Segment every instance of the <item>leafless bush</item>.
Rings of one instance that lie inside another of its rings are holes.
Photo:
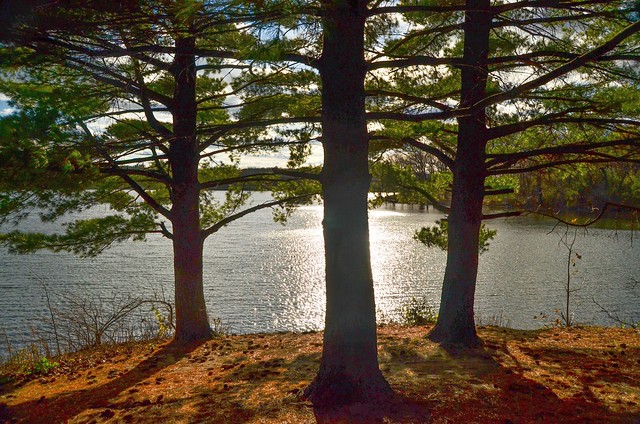
[[[511,323],[509,319],[505,317],[503,311],[499,312],[489,316],[485,316],[481,314],[476,313],[475,317],[475,321],[477,326],[484,326],[509,327]]]
[[[215,317],[209,317],[211,327],[211,331],[214,336],[222,336],[227,335],[231,333],[231,329],[228,324],[224,322],[221,318]]]
[[[40,280],[46,297],[47,311],[21,340],[11,341],[6,331],[0,333],[0,352],[5,352],[4,357],[0,357],[0,361],[14,369],[23,368],[42,359],[107,343],[120,343],[137,340],[146,340],[171,337],[174,330],[174,305],[165,299],[164,292],[154,294],[150,297],[139,297],[123,295],[116,295],[112,297],[96,296],[74,293],[52,293],[44,282]],[[216,322],[220,332],[222,328],[222,323]]]
[[[73,351],[92,346],[96,346],[106,343],[118,343],[134,340],[149,339],[159,337],[168,337],[172,334],[174,326],[173,305],[162,297],[156,295],[152,298],[125,296],[115,296],[111,298],[82,296],[77,294],[60,295],[59,306],[53,308],[52,316],[56,317],[58,332],[64,340],[67,351]]]

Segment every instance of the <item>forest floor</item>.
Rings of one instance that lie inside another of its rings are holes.
[[[640,423],[640,331],[629,329],[589,327],[561,328],[527,331],[490,327],[478,328],[485,346],[474,350],[445,349],[425,339],[428,327],[383,326],[379,330],[379,354],[381,369],[398,396],[390,404],[363,405],[318,409],[299,396],[312,379],[318,367],[322,345],[322,333],[286,333],[224,336],[198,345],[182,346],[163,341],[119,345],[84,351],[54,359],[60,364],[44,376],[17,378],[6,373],[0,377],[0,422],[51,423],[201,423],[538,423]]]

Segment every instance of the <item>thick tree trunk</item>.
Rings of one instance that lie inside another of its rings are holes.
[[[367,199],[370,182],[368,167],[368,136],[366,126],[364,84],[366,69],[364,58],[364,29],[366,1],[349,0],[324,3],[325,29],[323,52],[320,69],[322,81],[324,166],[322,174],[324,207],[324,227],[326,266],[326,291],[327,301],[323,353],[320,368],[315,379],[304,393],[315,405],[331,405],[384,400],[392,395],[391,389],[379,370],[377,355],[377,343],[374,294],[370,260]]]
[[[197,221],[193,220],[193,207],[175,207],[173,211],[185,216],[175,218],[173,223],[174,235],[173,245],[174,259],[175,293],[176,326],[175,339],[181,341],[205,340],[211,337],[211,331],[208,320],[203,290],[203,263],[202,258],[203,244],[200,238],[200,229]],[[179,213],[176,209],[181,209]]]
[[[196,136],[196,116],[197,108],[195,90],[196,75],[195,70],[194,40],[190,38],[176,39],[176,55],[172,69],[175,83],[173,112],[174,120],[174,136],[170,144],[169,157],[173,179],[172,196],[173,206],[171,212],[172,216],[175,286],[176,330],[175,339],[181,341],[203,340],[211,337],[203,290],[203,268],[202,264],[203,240],[200,229],[198,165],[199,159],[199,151]]]
[[[479,342],[475,329],[474,314],[474,302],[479,256],[478,252],[479,234],[482,218],[482,205],[484,186],[484,177],[481,170],[473,170],[469,168],[457,167],[461,171],[454,173],[451,210],[448,220],[448,252],[442,291],[439,313],[436,325],[429,334],[429,338],[433,341],[450,344],[459,344],[467,346],[476,346]],[[462,160],[460,164],[468,162]]]
[[[486,113],[484,109],[475,111],[470,115],[458,119],[459,128],[457,149],[454,168],[451,210],[448,220],[448,252],[438,320],[428,337],[433,341],[471,346],[477,345],[479,341],[475,328],[474,315],[474,302],[477,277],[479,232],[482,220],[482,207],[484,196],[485,165],[487,140]],[[487,61],[489,46],[489,33],[491,25],[490,0],[468,0],[465,21],[465,32],[462,81],[461,107],[471,107],[486,96],[486,87],[488,74]]]

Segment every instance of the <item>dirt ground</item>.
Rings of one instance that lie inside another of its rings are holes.
[[[302,389],[310,383],[319,365],[322,333],[236,335],[219,338],[198,345],[180,346],[165,342],[129,344],[86,351],[55,359],[60,365],[47,375],[31,379],[15,379],[0,386],[0,422],[51,423],[309,423],[640,423],[640,332],[630,329],[602,328],[556,328],[534,331],[523,331],[493,327],[478,328],[485,346],[472,350],[445,349],[423,338],[429,327],[384,326],[379,329],[379,357],[382,371],[398,395],[396,400],[384,405],[355,405],[339,408],[317,409],[300,397]],[[8,380],[6,370],[0,381]]]

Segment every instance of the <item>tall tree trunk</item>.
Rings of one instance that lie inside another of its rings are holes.
[[[379,370],[378,360],[374,294],[370,259],[368,221],[368,193],[370,182],[368,167],[368,137],[366,123],[364,82],[366,71],[364,56],[364,26],[366,15],[366,2],[361,0],[324,1],[324,42],[320,68],[322,83],[322,113],[324,160],[322,175],[324,207],[324,229],[326,264],[326,293],[327,299],[323,350],[321,366],[315,379],[304,394],[316,405],[333,405],[386,399],[392,394],[391,389]]]
[[[428,337],[433,341],[474,346],[479,343],[474,320],[474,301],[477,278],[479,233],[482,221],[482,209],[484,194],[486,147],[488,139],[485,109],[480,109],[467,116],[458,119],[459,129],[452,192],[451,212],[448,218],[448,252],[438,320]],[[471,107],[486,96],[486,87],[488,75],[487,60],[489,48],[489,33],[491,26],[490,0],[468,0],[464,26],[465,31],[462,79],[461,107]]]
[[[195,42],[193,38],[176,39],[176,56],[171,70],[175,81],[173,113],[173,126],[174,136],[169,148],[169,157],[174,183],[172,189],[173,202],[172,213],[175,288],[176,328],[175,339],[182,341],[201,340],[209,338],[211,334],[203,292],[203,239],[201,235],[199,209],[199,187],[198,174],[199,152],[196,136],[196,117],[197,109],[195,89],[196,83],[195,56]]]

